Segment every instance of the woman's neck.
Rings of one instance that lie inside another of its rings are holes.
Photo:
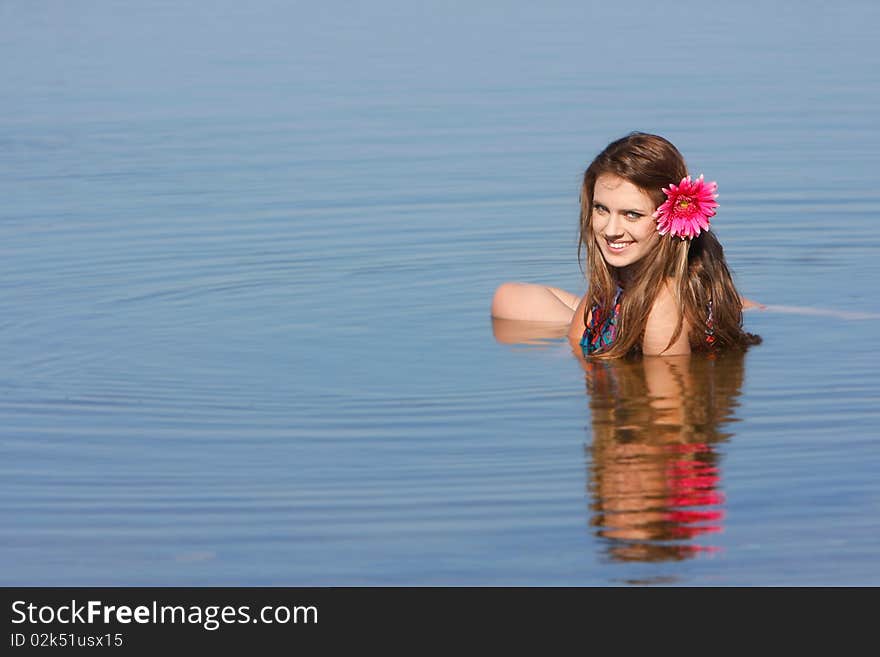
[[[617,269],[616,278],[617,283],[621,288],[626,289],[632,281],[634,273],[632,266],[625,266]]]

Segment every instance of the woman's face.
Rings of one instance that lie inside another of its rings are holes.
[[[609,265],[620,268],[633,264],[642,258],[658,245],[660,237],[652,214],[656,209],[653,199],[644,191],[630,182],[612,174],[602,174],[596,180],[593,195],[593,206],[591,212],[592,229],[597,244],[604,258]]]

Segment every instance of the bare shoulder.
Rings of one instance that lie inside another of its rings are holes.
[[[674,334],[679,321],[682,316],[682,310],[669,283],[666,283],[657,296],[647,319],[642,346],[642,350],[645,355],[681,355],[690,353],[690,346],[688,338],[688,326],[683,326],[680,334],[673,343],[669,344]]]

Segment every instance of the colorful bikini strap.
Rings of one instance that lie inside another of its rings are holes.
[[[711,299],[707,302],[707,318],[705,324],[705,337],[706,343],[710,348],[713,347],[716,341],[714,326],[713,303]]]

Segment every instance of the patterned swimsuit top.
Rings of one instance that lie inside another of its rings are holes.
[[[611,346],[617,334],[617,321],[620,311],[620,302],[623,289],[618,286],[612,305],[612,311],[605,317],[602,309],[597,303],[592,307],[589,322],[580,341],[580,345],[585,357],[605,350]],[[707,348],[711,349],[715,343],[713,309],[711,299],[707,304],[707,318],[705,324],[705,340]]]

